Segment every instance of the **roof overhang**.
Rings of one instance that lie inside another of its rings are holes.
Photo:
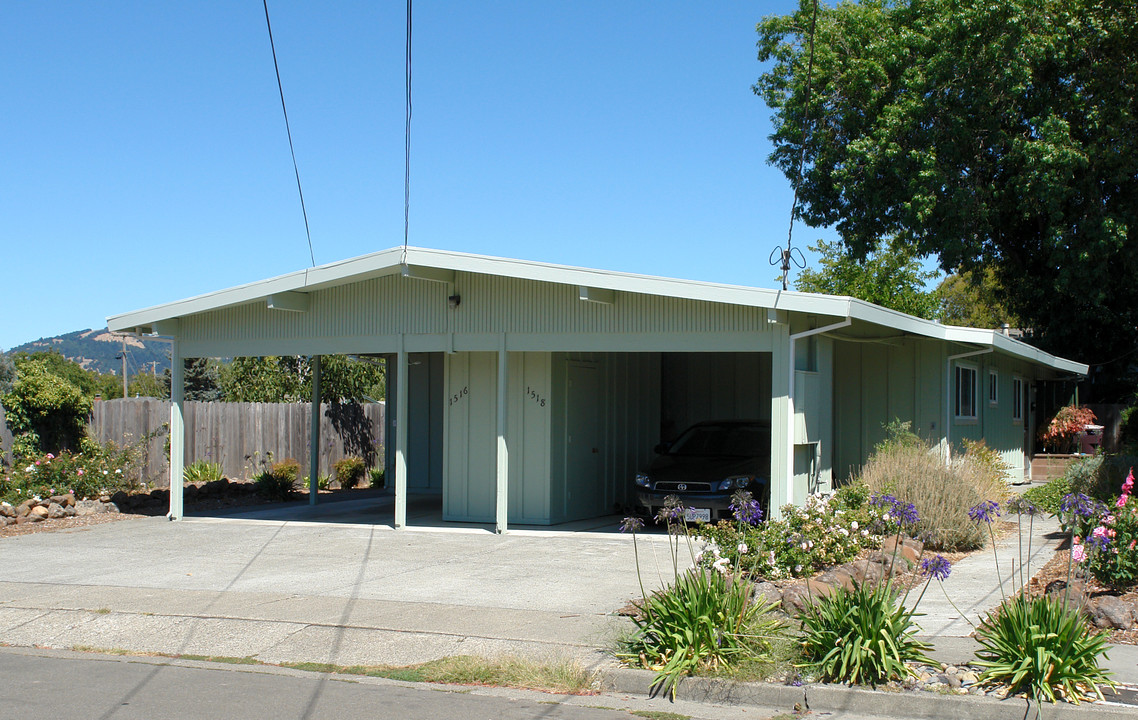
[[[583,300],[611,302],[615,292],[636,293],[841,318],[876,326],[888,333],[932,338],[954,343],[985,347],[1066,373],[1086,375],[1087,365],[1056,357],[997,331],[944,325],[849,297],[775,290],[642,275],[413,247],[399,247],[165,304],[107,317],[108,326],[111,331],[168,334],[175,334],[178,318],[261,301],[271,308],[287,311],[304,311],[307,293],[394,274],[436,282],[453,282],[457,272],[472,273],[576,286]]]

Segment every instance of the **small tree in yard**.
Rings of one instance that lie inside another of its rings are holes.
[[[45,362],[33,356],[17,359],[17,377],[10,391],[0,397],[0,403],[6,408],[7,422],[15,437],[14,448],[22,454],[38,452],[56,452],[62,449],[78,449],[91,408],[91,401],[78,386],[52,372]]]

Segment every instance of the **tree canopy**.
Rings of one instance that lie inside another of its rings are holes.
[[[798,186],[801,219],[814,226],[835,226],[855,258],[867,257],[886,236],[919,255],[936,255],[944,272],[992,270],[1000,288],[999,299],[1034,332],[1033,342],[1050,351],[1095,364],[1132,350],[1138,343],[1138,253],[1134,235],[1138,230],[1138,4],[1128,0],[872,0],[819,8],[814,39],[813,76],[807,93],[808,35],[814,3],[804,0],[796,14],[767,17],[759,24],[758,58],[772,63],[753,88],[775,112],[772,161]],[[798,180],[798,160],[804,151],[802,178]]]
[[[311,398],[311,369],[308,357],[266,356],[262,357],[237,357],[221,368],[220,386],[225,400],[231,402],[305,402]],[[355,400],[378,400],[385,397],[384,371],[383,366],[348,358],[342,355],[321,356],[321,395],[324,402],[337,403]]]
[[[820,241],[809,248],[820,255],[820,269],[805,269],[795,280],[795,289],[801,291],[850,296],[913,315],[930,319],[936,317],[939,309],[938,292],[926,290],[926,283],[938,276],[936,272],[924,270],[920,262],[908,248],[895,246],[892,240],[882,241],[860,262],[841,243]]]
[[[986,268],[976,271],[964,271],[946,276],[937,288],[940,302],[939,318],[946,324],[992,329],[999,329],[1006,324],[1013,328],[1022,329],[1022,324],[1018,317],[1004,306],[999,299],[1001,291],[992,268]]]

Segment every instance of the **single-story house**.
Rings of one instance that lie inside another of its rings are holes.
[[[407,492],[439,492],[444,520],[494,523],[499,532],[511,524],[555,524],[627,509],[634,495],[630,479],[652,459],[654,446],[695,422],[710,419],[756,419],[771,424],[770,508],[803,502],[811,492],[830,489],[864,461],[891,419],[909,421],[918,433],[947,447],[966,438],[986,440],[1018,474],[1028,473],[1033,422],[1032,392],[1035,382],[1086,374],[1088,366],[1053,356],[997,331],[948,326],[845,297],[696,282],[434,250],[401,247],[108,318],[111,331],[163,335],[172,339],[173,387],[171,478],[183,474],[182,360],[199,357],[347,354],[386,357],[389,377],[387,448],[395,490],[395,526],[405,526]],[[171,482],[170,517],[182,517],[181,482]]]

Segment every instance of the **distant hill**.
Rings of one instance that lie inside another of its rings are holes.
[[[22,352],[33,353],[54,350],[89,370],[95,370],[101,373],[121,374],[122,362],[119,356],[123,347],[122,336],[112,334],[106,329],[96,330],[88,329],[33,341],[10,349],[9,353]],[[150,372],[151,363],[156,362],[158,375],[170,367],[169,343],[128,336],[126,340],[127,372],[131,376],[144,370]]]

